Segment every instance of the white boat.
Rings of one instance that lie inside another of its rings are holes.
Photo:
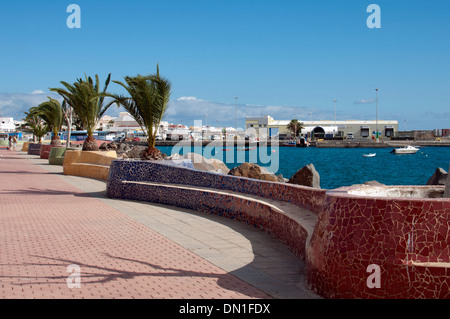
[[[415,154],[419,149],[415,147],[409,145],[407,146],[402,148],[398,148],[393,150],[394,154]]]
[[[363,157],[375,157],[376,155],[376,153],[372,153],[368,154],[363,154]]]

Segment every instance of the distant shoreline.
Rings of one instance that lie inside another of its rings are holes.
[[[401,147],[409,145],[427,147],[450,147],[450,141],[386,141],[378,143],[370,141],[351,141],[345,140],[343,141],[328,141],[316,142],[310,147],[325,148],[388,148]],[[269,141],[261,143],[257,143],[246,141],[235,142],[217,141],[185,141],[157,141],[155,146],[167,146],[169,147],[178,145],[181,146],[222,146],[227,146],[234,145],[234,147],[239,146],[257,146],[261,145],[269,147],[271,146],[271,142]],[[127,142],[133,144],[146,145],[146,142]],[[287,146],[283,146],[284,141],[278,143],[279,147],[289,147]]]

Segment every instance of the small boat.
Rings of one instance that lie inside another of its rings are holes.
[[[297,145],[298,144],[294,141],[291,141],[284,143],[283,146],[290,147],[296,147]]]
[[[372,153],[368,154],[363,154],[363,157],[375,157],[376,155],[376,153]]]
[[[419,149],[415,147],[408,145],[408,146],[400,148],[397,148],[392,151],[395,154],[415,154]]]

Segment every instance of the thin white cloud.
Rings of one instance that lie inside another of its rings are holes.
[[[195,120],[201,120],[203,124],[214,126],[229,126],[234,127],[236,124],[236,111],[237,113],[238,127],[244,127],[246,117],[253,116],[269,115],[276,119],[290,119],[296,116],[300,118],[306,119],[310,111],[317,115],[321,114],[319,110],[305,107],[284,106],[270,105],[238,104],[236,110],[236,104],[210,101],[204,100],[194,97],[183,97],[175,100],[171,100],[165,117],[166,121],[179,123],[183,120],[183,124],[192,125]]]
[[[354,104],[371,104],[375,103],[375,99],[362,99],[355,101]]]
[[[29,94],[31,94],[35,95],[36,94],[45,94],[45,92],[41,90],[34,90],[34,91]]]
[[[199,100],[196,97],[192,96],[189,96],[185,97],[181,97],[176,100],[178,101],[192,101]]]
[[[40,93],[37,90],[31,93],[18,93],[14,94],[6,93],[0,93],[0,114],[5,117],[12,117],[18,120],[24,118],[24,112],[26,112],[32,107],[38,106],[41,103],[47,100],[49,96],[53,98],[57,99],[61,101],[61,97],[57,94],[52,92],[48,93],[44,92]]]

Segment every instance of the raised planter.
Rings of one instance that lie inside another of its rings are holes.
[[[51,149],[56,148],[65,148],[64,146],[58,145],[59,146],[55,145],[44,144],[41,146],[40,153],[40,158],[43,159],[49,159],[49,156]]]
[[[68,150],[64,153],[63,170],[64,175],[71,175],[87,177],[97,179],[106,180],[108,176],[110,164],[111,164],[112,160],[117,159],[117,155],[116,151],[83,151]]]
[[[24,142],[22,146],[22,151],[24,152],[28,152],[28,149],[30,142]]]
[[[29,143],[27,153],[30,155],[36,155],[40,156],[40,151],[42,144],[38,143]]]
[[[51,148],[48,159],[49,159],[49,164],[52,165],[57,165],[62,166],[64,162],[64,158],[66,150],[71,150],[75,151],[78,149],[74,148],[58,147],[55,147]]]

